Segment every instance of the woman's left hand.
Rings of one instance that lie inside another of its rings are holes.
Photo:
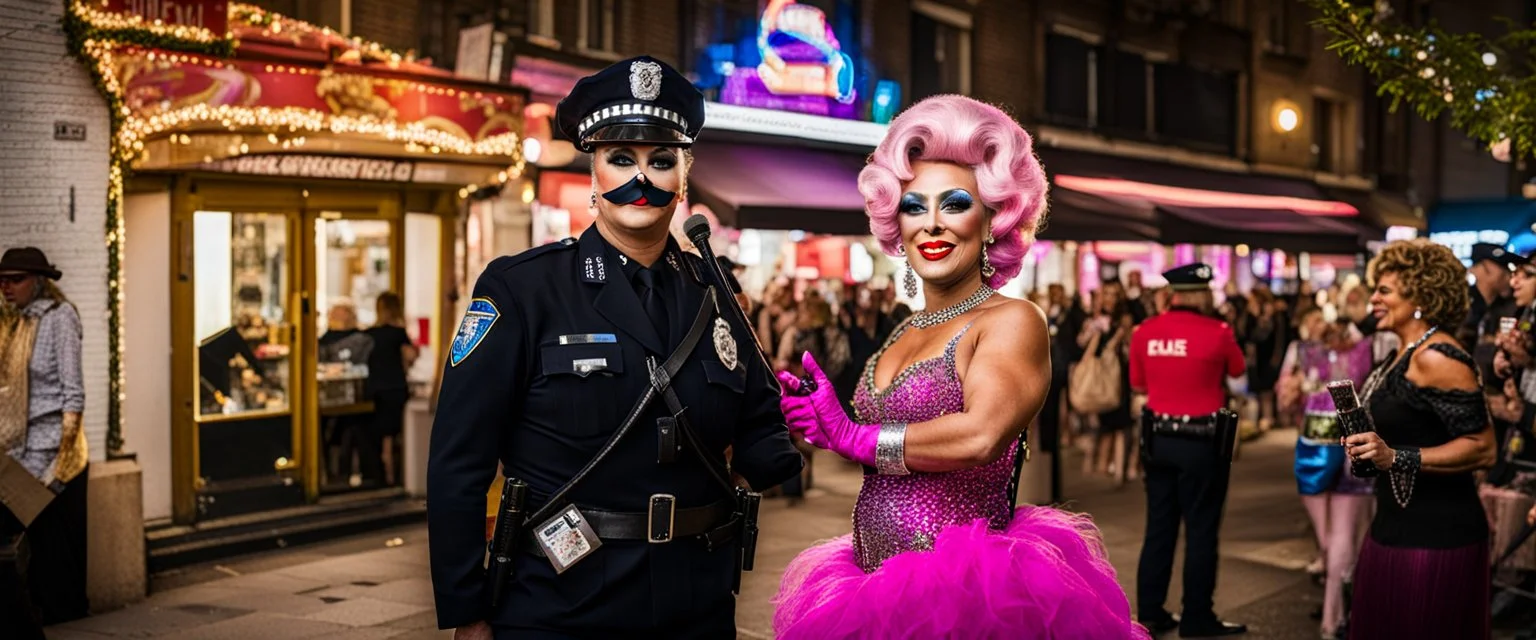
[[[1368,460],[1381,470],[1389,470],[1395,460],[1395,451],[1389,447],[1375,432],[1367,432],[1348,436],[1343,439],[1348,455],[1354,460]]]

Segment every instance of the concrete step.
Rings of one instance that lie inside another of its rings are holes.
[[[324,498],[319,503],[265,512],[211,519],[191,525],[155,525],[145,529],[149,573],[153,573],[242,554],[284,548],[356,534],[388,527],[425,521],[426,511],[424,500],[409,498],[399,488]]]

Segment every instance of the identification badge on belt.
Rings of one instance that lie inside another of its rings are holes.
[[[536,540],[558,574],[562,573],[600,547],[602,543],[589,523],[575,506],[571,505],[555,516],[539,525],[535,532]]]

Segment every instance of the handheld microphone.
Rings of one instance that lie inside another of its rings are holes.
[[[1326,387],[1335,405],[1339,423],[1347,435],[1354,435],[1374,430],[1367,413],[1360,403],[1351,380],[1344,379],[1327,382]],[[1372,462],[1361,460],[1352,460],[1351,471],[1358,478],[1369,478],[1379,476],[1379,471]]]
[[[724,272],[717,259],[709,242],[711,232],[708,220],[702,214],[693,214],[683,224],[684,233],[698,250],[707,265],[707,272],[711,274],[718,289],[728,295],[731,290]],[[744,312],[734,300],[728,297],[725,306],[731,309],[731,314],[740,326],[744,328],[765,371],[774,384],[778,385],[777,379],[773,374],[773,370]],[[796,395],[808,395],[815,387],[814,382],[807,377],[801,380],[801,388]],[[780,386],[780,393],[789,392]]]

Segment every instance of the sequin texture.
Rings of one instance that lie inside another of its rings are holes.
[[[866,474],[853,515],[853,536],[858,565],[864,572],[872,572],[888,559],[902,552],[928,550],[941,528],[987,518],[993,530],[1007,527],[1013,512],[1008,492],[1018,448],[1011,447],[1005,457],[983,466],[946,473],[915,472],[904,476]],[[901,423],[916,424],[963,410],[964,401],[961,383],[956,372],[956,348],[969,327],[968,323],[946,346],[942,356],[916,362],[898,374],[884,391],[874,387],[874,370],[884,351],[900,337],[906,325],[892,334],[886,345],[869,360],[853,400],[860,422],[867,424]]]

